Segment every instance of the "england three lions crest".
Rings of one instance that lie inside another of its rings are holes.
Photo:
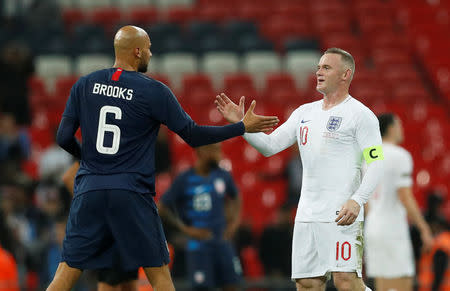
[[[327,130],[331,132],[337,131],[341,125],[342,117],[330,116],[330,117],[327,124]]]

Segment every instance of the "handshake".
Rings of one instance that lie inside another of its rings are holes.
[[[256,101],[254,99],[246,113],[244,110],[245,96],[240,97],[239,106],[232,101],[223,93],[216,96],[215,104],[218,110],[228,122],[233,123],[243,121],[245,127],[245,131],[249,133],[262,132],[267,132],[273,130],[273,127],[277,125],[279,121],[278,117],[274,116],[267,116],[257,115],[253,112],[256,105]]]

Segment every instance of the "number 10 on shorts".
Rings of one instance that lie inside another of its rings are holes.
[[[337,261],[341,258],[346,261],[350,259],[351,257],[351,244],[347,241],[346,241],[341,244],[339,243],[341,242],[336,242],[336,261]]]

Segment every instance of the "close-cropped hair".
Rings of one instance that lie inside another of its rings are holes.
[[[386,135],[389,128],[395,121],[395,115],[392,113],[384,113],[377,116],[379,121],[380,132],[382,137],[383,137]]]
[[[355,72],[355,62],[353,56],[348,52],[342,49],[338,48],[329,48],[323,53],[325,54],[329,53],[332,54],[336,54],[340,55],[343,62],[351,69],[352,73],[351,77],[352,79]]]

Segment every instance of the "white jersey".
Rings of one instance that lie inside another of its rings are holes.
[[[366,218],[366,235],[382,236],[383,238],[400,239],[409,240],[409,228],[407,218],[407,213],[405,208],[398,197],[397,191],[399,188],[412,186],[412,178],[413,162],[410,153],[401,147],[393,144],[384,143],[383,147],[385,159],[384,173],[380,184],[370,199],[369,208],[369,212]]]
[[[328,110],[322,110],[323,100],[305,104],[296,109],[285,123],[280,126],[270,136],[261,133],[253,134],[245,134],[244,137],[249,143],[266,156],[274,154],[290,146],[297,141],[299,146],[303,169],[303,177],[301,194],[295,220],[301,222],[334,222],[340,209],[347,200],[358,195],[358,199],[354,198],[360,205],[366,202],[378,182],[378,177],[381,173],[381,169],[377,168],[371,175],[374,179],[366,179],[364,185],[361,184],[362,178],[363,152],[371,155],[373,160],[382,160],[381,141],[378,120],[371,110],[349,95],[344,101]],[[364,216],[362,206],[357,220],[362,221]],[[379,157],[375,154],[381,152]]]

